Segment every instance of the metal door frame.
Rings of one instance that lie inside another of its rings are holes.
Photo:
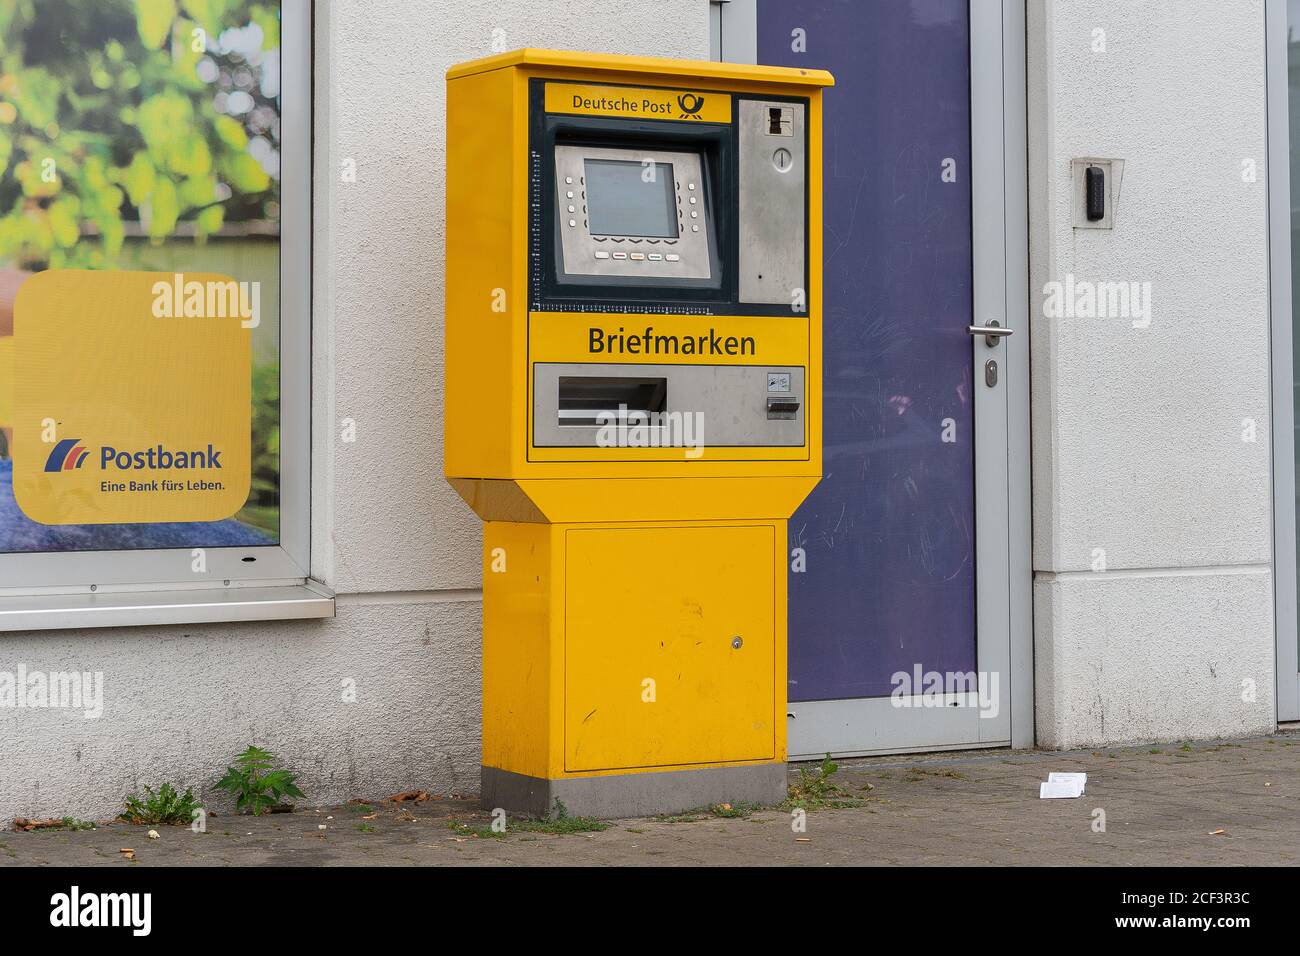
[[[976,707],[892,707],[890,697],[790,704],[791,760],[815,758],[828,751],[839,756],[897,752],[1003,746],[1032,747],[1034,742],[1029,395],[1029,326],[1025,0],[970,0],[973,269],[975,322],[983,325],[994,319],[1017,332],[992,349],[979,338],[972,338],[973,382],[976,386],[976,561],[977,671],[999,673],[999,715],[982,719]],[[711,49],[717,59],[754,64],[757,58],[757,0],[725,0],[713,3]],[[999,362],[1000,382],[996,389],[984,386],[984,363],[991,357]]]
[[[1300,721],[1300,650],[1297,646],[1297,551],[1294,399],[1292,278],[1291,273],[1291,231],[1288,48],[1286,0],[1267,0],[1265,18],[1267,127],[1267,153],[1266,170],[1268,197],[1272,399],[1273,563],[1277,721]]]

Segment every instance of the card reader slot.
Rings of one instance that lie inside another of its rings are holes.
[[[608,376],[560,376],[559,380],[558,424],[568,426],[595,426],[624,418],[647,420],[652,413],[662,413],[666,410],[667,378]]]

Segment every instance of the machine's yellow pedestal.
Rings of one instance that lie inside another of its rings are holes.
[[[785,794],[786,570],[784,564],[786,520],[760,521],[556,524],[489,521],[485,524],[482,799],[485,807],[539,814],[554,811],[557,798],[574,815],[630,815],[665,812],[719,802],[778,802]]]

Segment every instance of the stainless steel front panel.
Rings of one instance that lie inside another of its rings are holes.
[[[741,303],[790,305],[795,311],[806,311],[805,275],[807,170],[806,141],[806,107],[796,102],[742,100],[739,106],[739,298]]]
[[[561,145],[555,147],[556,205],[560,228],[564,276],[628,277],[648,280],[661,279],[710,279],[714,275],[710,251],[713,226],[709,204],[706,200],[700,153]],[[591,159],[671,167],[679,233],[677,237],[647,237],[593,233],[588,216],[585,161]]]
[[[573,415],[561,416],[560,381],[562,377],[662,379],[667,383],[663,407],[668,416],[637,436],[649,439],[649,447],[673,447],[684,444],[708,447],[800,447],[805,445],[805,368],[796,366],[662,365],[540,363],[533,366],[533,444],[537,447],[603,447],[601,426],[562,423],[575,420]],[[617,425],[618,409],[591,410],[609,413],[605,421]],[[781,410],[775,413],[769,411],[769,399],[780,400]],[[799,404],[792,414],[787,410],[793,401]]]

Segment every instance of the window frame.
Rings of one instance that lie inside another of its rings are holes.
[[[4,610],[3,599],[62,594],[158,592],[305,584],[310,575],[311,438],[312,96],[312,0],[281,0],[281,109],[280,350],[280,543],[274,546],[205,548],[206,572],[194,572],[194,548],[116,551],[26,553],[0,554],[0,612]],[[79,626],[95,626],[92,618],[80,621]],[[0,613],[0,631],[10,629]]]

